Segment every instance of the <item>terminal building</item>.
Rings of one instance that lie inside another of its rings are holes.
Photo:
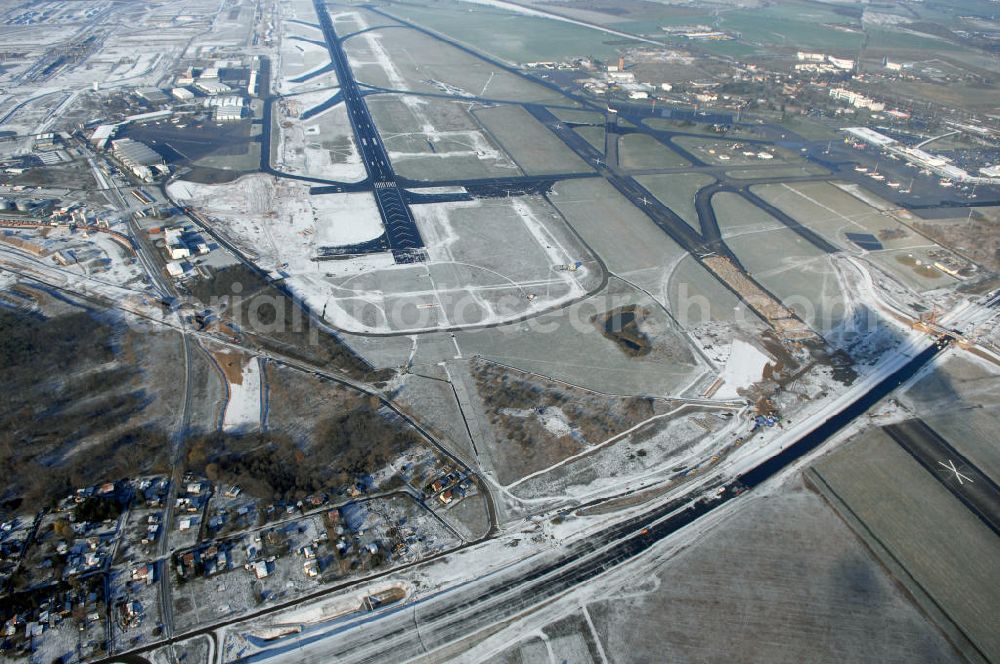
[[[953,164],[950,158],[940,155],[929,153],[917,147],[909,147],[890,137],[866,127],[848,127],[843,130],[852,137],[872,146],[903,159],[919,168],[929,170],[945,180],[979,183],[992,183],[988,175],[981,172],[983,177],[975,177],[965,170]]]

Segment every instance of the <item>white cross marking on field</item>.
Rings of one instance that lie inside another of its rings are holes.
[[[954,474],[960,485],[964,484],[963,480],[973,483],[972,479],[958,470],[953,461],[949,459],[947,463],[940,461],[938,463],[945,468]]]

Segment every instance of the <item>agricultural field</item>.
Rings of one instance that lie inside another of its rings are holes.
[[[751,9],[740,9],[720,13],[719,29],[732,30],[741,34],[740,41],[762,49],[777,46],[788,48],[802,47],[817,50],[851,53],[856,51],[864,38],[857,20],[837,13],[832,9],[804,3],[792,2]],[[831,24],[843,25],[854,28],[854,32],[830,28]]]
[[[775,662],[812,661],[833,664],[849,658],[941,662],[957,661],[959,655],[822,499],[794,480],[728,516],[711,532],[683,544],[662,547],[649,562],[631,571],[613,574],[602,583],[573,593],[540,618],[538,627],[530,633],[511,627],[481,649],[494,652],[490,664],[536,661],[552,653],[556,660],[597,664],[614,651],[616,661],[631,664],[667,658],[680,661],[702,657],[725,659],[736,649],[755,660]],[[692,634],[712,634],[712,638],[691,638]]]
[[[601,58],[617,56],[616,45],[607,43],[612,37],[581,26],[549,21],[541,18],[526,16],[484,5],[471,8],[466,4],[449,0],[437,0],[421,5],[394,5],[389,12],[444,34],[462,43],[472,45],[493,56],[514,63],[560,60],[591,55]]]
[[[981,619],[996,605],[1000,571],[992,563],[1000,554],[1000,542],[983,523],[891,438],[879,429],[871,429],[859,435],[851,442],[819,460],[811,469],[812,482],[864,541],[874,548],[877,555],[925,609],[937,618],[943,613],[943,630],[965,650],[966,639],[989,660],[1000,654],[1000,637]]]
[[[897,94],[908,97],[919,99],[928,99],[941,104],[960,107],[971,112],[988,112],[996,108],[995,100],[996,90],[990,86],[948,83],[946,84],[927,81],[896,81],[891,84],[892,91]]]
[[[1000,454],[995,443],[995,433],[1000,425],[1000,419],[992,406],[1000,394],[994,375],[988,366],[971,357],[953,356],[940,363],[933,371],[907,389],[903,394],[910,409],[995,482],[1000,483]]]
[[[923,661],[950,661],[954,656],[948,643],[910,603],[907,597],[821,500],[799,486],[791,485],[777,493],[755,500],[694,545],[657,562],[647,578],[635,577],[619,597],[596,599],[586,607],[607,652],[623,653],[621,662],[640,662],[659,657],[680,660],[705,656],[723,658],[738,649],[749,659],[790,663],[803,658],[818,662],[837,662],[845,659],[892,659],[899,657]],[[690,634],[712,634],[712,638],[684,638]]]

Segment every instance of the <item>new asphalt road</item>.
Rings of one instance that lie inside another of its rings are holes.
[[[481,578],[454,589],[344,623],[338,623],[278,643],[240,661],[319,662],[371,662],[406,661],[454,643],[487,627],[500,624],[626,561],[737,496],[741,488],[751,488],[774,476],[833,436],[926,365],[949,344],[946,340],[925,348],[836,413],[757,466],[719,492],[711,485],[702,488],[713,496],[694,500],[686,496],[618,523],[586,539],[552,552],[540,553],[521,564]]]

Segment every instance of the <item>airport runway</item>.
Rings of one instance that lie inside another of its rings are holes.
[[[388,244],[397,263],[419,262],[426,259],[423,242],[402,191],[397,183],[396,176],[381,138],[376,128],[325,5],[322,0],[314,0],[314,5],[331,59],[335,67],[340,84],[340,92],[346,106],[358,149],[366,168],[387,237]]]
[[[899,423],[885,426],[883,430],[938,480],[959,500],[997,534],[1000,535],[1000,488],[948,442],[922,420],[918,418]]]

